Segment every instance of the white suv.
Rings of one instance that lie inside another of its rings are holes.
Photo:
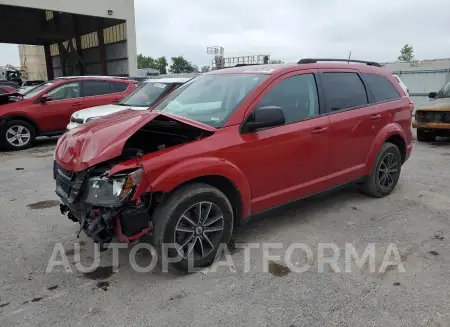
[[[146,110],[154,103],[192,78],[180,77],[167,77],[169,78],[155,79],[149,79],[142,81],[138,87],[133,92],[116,104],[112,104],[93,107],[81,110],[73,113],[67,126],[67,130],[71,130],[90,120],[96,119],[105,116],[128,109],[141,110]]]

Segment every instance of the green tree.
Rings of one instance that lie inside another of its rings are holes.
[[[172,64],[169,68],[170,73],[191,73],[195,71],[195,67],[182,56],[177,56],[179,57],[173,57],[171,58],[172,62]]]
[[[145,56],[141,54],[138,54],[137,59],[138,67],[139,69],[144,68],[150,68],[159,70],[160,74],[167,74],[167,68],[168,64],[166,58],[163,56],[156,59],[153,58],[149,56]]]
[[[168,64],[165,56],[164,56],[157,58],[155,61],[155,67],[152,67],[159,70],[161,74],[167,74],[167,68]]]
[[[209,72],[210,70],[210,66],[206,65],[204,67],[203,65],[200,69],[201,74],[202,73]]]
[[[415,59],[414,55],[414,51],[412,46],[407,44],[400,50],[402,52],[398,58],[398,60],[405,61],[409,62],[414,60]]]

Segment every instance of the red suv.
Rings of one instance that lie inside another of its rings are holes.
[[[36,136],[51,136],[64,133],[72,113],[85,108],[117,102],[135,89],[136,81],[119,78],[101,77],[61,77],[38,86],[23,94],[17,94],[13,96],[5,93],[1,102],[6,104],[0,106],[0,145],[10,150],[18,150],[30,147]]]
[[[80,224],[85,233],[99,243],[108,243],[116,236],[123,241],[131,241],[151,232],[153,244],[159,252],[167,254],[174,266],[187,270],[189,262],[197,267],[210,265],[221,245],[228,242],[235,226],[254,214],[333,188],[351,183],[359,183],[365,192],[374,197],[384,197],[393,190],[399,179],[402,164],[409,158],[412,148],[411,120],[413,105],[390,72],[373,62],[347,63],[318,63],[318,59],[304,59],[295,64],[248,66],[213,71],[195,78],[168,95],[164,100],[146,112],[130,110],[89,122],[82,128],[66,133],[57,143],[54,171],[56,191],[62,202],[61,211]]]

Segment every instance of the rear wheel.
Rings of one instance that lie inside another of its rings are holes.
[[[25,121],[17,120],[12,120],[7,123],[2,136],[3,140],[4,147],[8,150],[20,150],[25,149],[31,147],[36,135],[34,127],[29,123]]]
[[[417,129],[417,140],[420,142],[433,142],[436,138],[436,137],[435,133],[431,132],[426,132],[425,130],[421,129]]]
[[[233,229],[233,212],[232,207],[228,199],[219,189],[203,183],[192,183],[181,187],[177,190],[165,201],[158,206],[154,214],[152,241],[161,259],[163,255],[167,256],[167,262],[172,262],[171,267],[184,272],[189,272],[189,268],[199,268],[211,265],[220,249],[229,242]]]
[[[391,193],[397,184],[400,176],[402,160],[400,152],[396,145],[386,142],[381,148],[375,164],[370,175],[367,178],[364,185],[364,192],[369,195],[375,197],[383,197]]]

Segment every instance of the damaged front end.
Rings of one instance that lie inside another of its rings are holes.
[[[105,121],[101,129],[102,122],[92,122],[75,132],[69,132],[59,140],[55,153],[54,174],[57,195],[61,198],[61,213],[66,214],[71,220],[80,224],[80,230],[101,245],[109,243],[116,237],[122,242],[130,242],[150,233],[152,228],[152,213],[159,200],[152,192],[150,179],[144,168],[145,154],[160,151],[194,141],[213,134],[212,130],[198,127],[165,115],[152,114],[146,118],[146,123],[132,129],[122,125],[123,130],[119,129],[120,124],[113,124],[109,121]],[[121,139],[108,143],[108,137],[102,143],[93,131],[100,131],[104,136],[106,128],[111,128],[115,135],[123,135]]]
[[[149,209],[151,201],[150,194],[144,194],[134,201],[132,199],[143,176],[143,168],[138,168],[126,171],[110,176],[111,163],[91,168],[78,173],[67,171],[55,163],[54,171],[56,182],[56,193],[61,199],[61,213],[67,214],[69,219],[80,224],[80,229],[96,242],[101,244],[110,243],[116,235],[120,241],[128,242],[148,233],[151,229],[150,224]]]

